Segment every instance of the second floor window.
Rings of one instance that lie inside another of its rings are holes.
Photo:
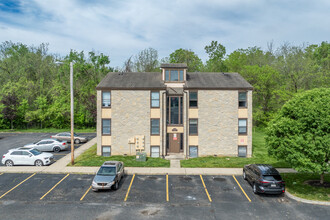
[[[159,135],[160,133],[160,119],[151,119],[151,135]]]
[[[109,92],[102,92],[102,106],[105,107],[110,107],[111,105],[111,93]]]
[[[158,108],[160,105],[160,96],[159,92],[151,92],[151,107],[156,108]]]
[[[189,135],[197,135],[198,133],[198,120],[196,119],[189,119]]]
[[[166,70],[165,73],[165,81],[184,81],[184,74],[183,70]]]
[[[238,122],[239,122],[238,125],[239,126],[238,129],[238,133],[241,134],[247,134],[247,119],[239,119]]]
[[[247,93],[245,92],[239,92],[239,98],[238,96],[239,100],[239,107],[247,107]]]
[[[102,134],[105,135],[110,135],[111,133],[111,119],[102,119]]]
[[[197,107],[198,105],[198,96],[197,92],[189,92],[189,107]]]
[[[178,125],[183,123],[183,114],[182,116],[183,108],[183,101],[182,97],[172,96],[171,97],[167,97],[167,113],[166,111],[167,117],[167,124],[172,124]]]

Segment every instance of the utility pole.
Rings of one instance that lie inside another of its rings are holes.
[[[70,62],[70,83],[71,101],[71,165],[74,165],[74,103],[73,86],[73,62]]]

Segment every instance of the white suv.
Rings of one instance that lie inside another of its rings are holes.
[[[7,152],[9,153],[4,154],[2,158],[2,164],[7,165],[5,166],[24,165],[30,165],[41,166],[48,165],[54,162],[54,158],[53,154],[49,153],[40,152],[40,151],[34,148],[26,148],[22,148],[12,149]]]

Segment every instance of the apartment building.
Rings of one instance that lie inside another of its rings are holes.
[[[135,155],[137,151],[145,151],[149,157],[165,157],[169,155],[177,155],[187,158],[206,156],[230,156],[251,157],[252,151],[252,92],[253,88],[239,73],[199,72],[188,72],[187,64],[162,64],[159,72],[141,72],[135,73],[111,72],[101,81],[97,87],[97,154],[105,156],[116,155]]]

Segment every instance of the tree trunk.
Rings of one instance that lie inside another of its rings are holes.
[[[320,176],[320,184],[324,184],[324,174],[323,172]]]
[[[13,120],[11,120],[11,130],[13,130]]]

